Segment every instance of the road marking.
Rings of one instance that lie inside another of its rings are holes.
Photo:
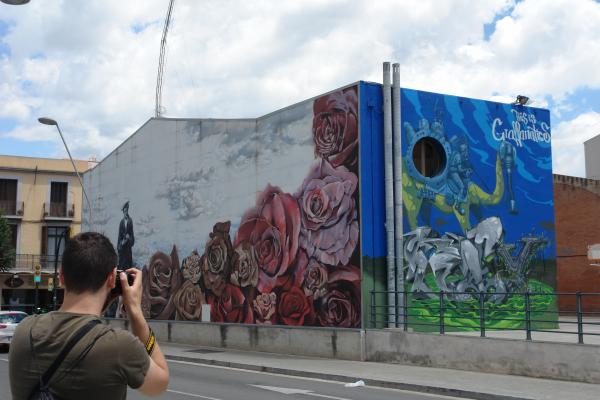
[[[249,385],[255,387],[288,395],[293,394],[298,394],[317,397],[326,398],[337,400],[350,400],[350,399],[333,396],[315,393],[311,390],[300,389],[280,387],[269,386],[257,385]]]
[[[258,371],[254,370],[239,368],[216,365],[206,364],[195,362],[167,359],[167,363],[174,363],[188,365],[203,368],[224,369],[237,371],[244,373],[260,374],[286,378],[287,379],[304,380],[321,382],[336,385],[343,385],[346,383],[310,377],[296,376],[279,373]],[[422,392],[403,389],[390,388],[377,386],[368,386],[367,384],[366,388],[381,391],[386,391],[404,393],[419,397],[424,397],[428,399],[437,398],[447,400],[467,400],[465,397],[457,397],[449,395]]]
[[[212,397],[204,396],[196,394],[179,391],[168,389],[167,388],[167,392],[183,395],[191,397],[200,398],[208,400],[222,400],[217,398]]]
[[[9,360],[8,359],[0,358],[0,360],[8,362]]]

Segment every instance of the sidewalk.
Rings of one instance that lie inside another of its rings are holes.
[[[377,386],[475,399],[492,400],[536,399],[545,400],[596,400],[600,391],[600,385],[578,383],[505,375],[501,375],[446,369],[419,367],[391,364],[337,360],[241,351],[227,349],[168,344],[161,343],[161,347],[168,359],[266,372],[345,382],[352,382],[362,379],[369,386]]]

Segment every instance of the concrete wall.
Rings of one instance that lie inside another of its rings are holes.
[[[151,321],[150,324],[160,342],[164,342],[306,356],[394,363],[420,366],[456,369],[595,383],[600,383],[600,352],[598,346],[505,339],[487,338],[405,332],[397,330],[368,330],[321,328],[291,328],[283,326],[272,326],[163,321]],[[126,320],[108,319],[109,325],[126,329]]]
[[[361,360],[360,330],[352,329],[312,328],[302,327],[291,328],[284,326],[270,326],[208,323],[163,321],[153,320],[150,324],[159,341],[174,343],[227,348],[242,350],[321,357],[351,360]],[[111,325],[124,328],[126,324],[126,320],[114,319],[108,319]]]
[[[587,257],[588,246],[593,244],[600,243],[600,180],[596,180],[562,175],[554,175],[554,193],[557,247],[557,292],[598,292],[600,285],[600,268],[590,265],[591,261]],[[575,311],[575,296],[559,296],[559,307],[561,311]],[[600,311],[600,297],[585,297],[583,303],[584,311]]]
[[[595,383],[600,383],[600,352],[597,346],[542,342],[531,342],[520,340],[485,338],[477,338],[432,334],[369,330],[366,335],[365,352],[367,360],[379,362],[390,362],[422,366],[448,368],[484,372]]]

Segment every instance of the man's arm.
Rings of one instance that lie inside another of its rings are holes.
[[[132,286],[128,285],[127,279],[124,273],[119,274],[119,278],[123,289],[123,302],[125,306],[130,323],[132,333],[145,345],[150,335],[150,329],[143,315],[141,307],[142,287],[142,271],[132,268],[126,271],[134,276],[134,282]],[[169,381],[169,372],[166,360],[158,344],[156,342],[150,360],[150,365],[142,385],[138,390],[147,395],[157,395],[162,393],[167,389]]]

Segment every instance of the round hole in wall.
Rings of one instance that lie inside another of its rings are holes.
[[[415,143],[412,156],[414,165],[421,175],[430,178],[434,177],[442,173],[446,165],[446,154],[443,145],[437,140],[431,137],[425,137],[420,139]]]

